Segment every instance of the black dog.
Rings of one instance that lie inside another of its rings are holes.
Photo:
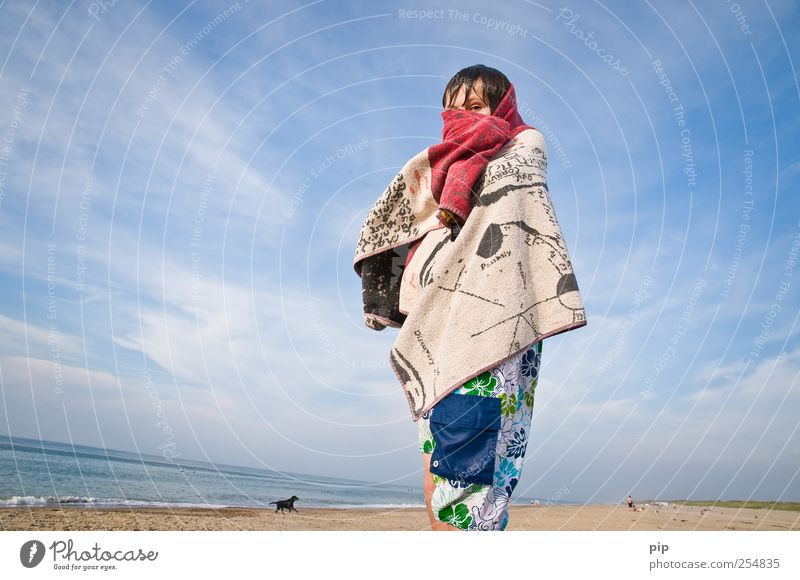
[[[297,512],[293,505],[295,501],[299,500],[299,498],[293,495],[291,498],[285,500],[281,500],[274,502],[268,502],[271,504],[276,504],[276,514],[280,509],[283,514],[284,509]]]

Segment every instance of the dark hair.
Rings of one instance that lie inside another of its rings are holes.
[[[453,102],[461,85],[465,85],[465,96],[468,97],[471,93],[475,82],[479,77],[483,82],[483,100],[488,103],[492,114],[510,87],[510,81],[503,73],[496,69],[481,64],[477,64],[465,68],[457,72],[450,80],[445,88],[442,99],[442,108],[448,108]]]

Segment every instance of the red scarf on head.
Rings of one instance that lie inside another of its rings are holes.
[[[433,195],[441,210],[446,210],[464,223],[472,208],[471,191],[490,159],[505,144],[523,130],[533,128],[525,124],[517,110],[517,102],[513,83],[491,116],[465,110],[446,110],[441,113],[444,124],[441,143],[428,148],[428,155],[431,167],[431,187]],[[448,224],[440,217],[442,223]]]

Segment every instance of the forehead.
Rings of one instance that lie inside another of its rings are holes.
[[[483,82],[480,77],[473,82],[472,89],[468,98],[482,100]],[[467,83],[463,82],[458,88],[454,99],[456,103],[464,102],[464,95],[466,84]]]

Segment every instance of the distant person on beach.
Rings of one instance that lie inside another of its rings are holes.
[[[626,499],[628,507],[632,509],[634,508],[634,504],[632,496],[629,494]]]

